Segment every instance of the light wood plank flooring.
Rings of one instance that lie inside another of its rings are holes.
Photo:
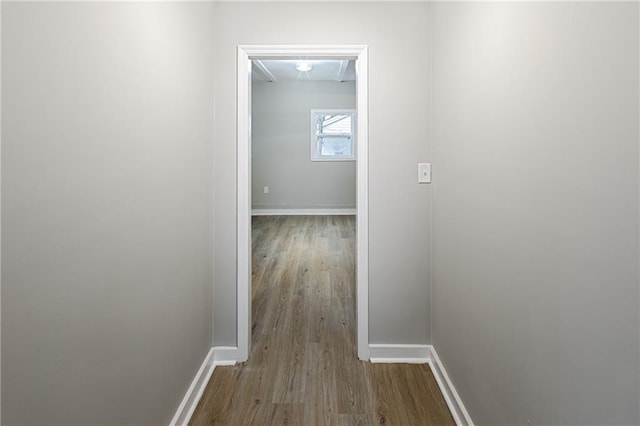
[[[357,360],[355,337],[355,218],[351,216],[262,216],[253,218],[252,349],[248,362],[231,367],[217,367],[192,418],[191,425],[367,425],[374,424],[397,425],[454,425],[453,421],[428,365],[386,364],[372,364]]]

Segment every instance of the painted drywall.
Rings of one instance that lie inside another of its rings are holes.
[[[211,346],[212,333],[213,51],[213,5],[208,3],[2,2],[2,424],[167,424]]]
[[[310,161],[310,109],[356,109],[355,82],[307,81],[284,81],[275,83],[255,81],[252,85],[252,209],[313,209],[356,208],[356,165],[355,161],[314,162]],[[264,186],[269,186],[269,194],[264,194]]]
[[[432,4],[433,54],[433,92],[432,141],[434,167],[433,200],[433,273],[432,332],[434,345],[476,424],[639,424],[639,240],[638,236],[639,146],[639,14],[637,2],[436,3]]]
[[[215,89],[216,93],[215,232],[215,271],[214,340],[216,345],[236,345],[236,86],[236,46],[249,44],[274,45],[280,44],[369,45],[369,199],[370,222],[369,231],[369,323],[371,343],[424,344],[430,342],[429,329],[429,237],[429,186],[417,184],[417,162],[428,161],[429,147],[424,124],[428,113],[424,72],[428,67],[428,32],[426,22],[427,5],[423,3],[334,3],[329,7],[322,3],[242,3],[220,2],[216,4],[216,56]]]

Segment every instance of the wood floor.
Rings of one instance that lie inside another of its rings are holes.
[[[455,425],[428,365],[388,364],[374,364],[357,360],[355,333],[355,218],[351,216],[261,216],[253,218],[252,348],[248,362],[231,367],[217,367],[192,418],[191,425],[369,425],[374,424],[397,425]]]

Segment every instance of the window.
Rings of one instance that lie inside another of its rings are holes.
[[[355,110],[323,110],[315,109],[311,111],[311,161],[353,161],[356,159],[355,152]]]

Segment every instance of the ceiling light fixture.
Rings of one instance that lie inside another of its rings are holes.
[[[312,67],[311,63],[307,61],[298,61],[296,64],[296,69],[301,72],[307,72],[311,71]]]

